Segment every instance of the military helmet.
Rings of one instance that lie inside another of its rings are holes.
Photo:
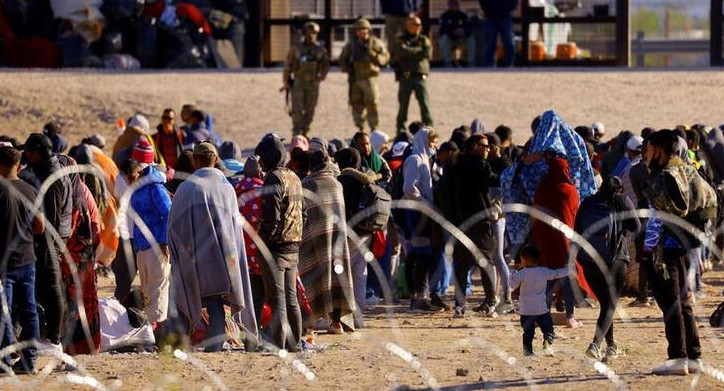
[[[366,29],[370,30],[371,29],[371,25],[369,21],[367,19],[361,18],[355,22],[355,29],[357,30]]]
[[[303,29],[305,32],[310,31],[317,33],[321,32],[320,31],[320,27],[317,23],[309,21],[304,24]]]

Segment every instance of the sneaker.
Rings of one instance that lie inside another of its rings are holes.
[[[365,302],[366,306],[370,306],[379,305],[381,301],[380,297],[374,294],[370,295],[372,296],[366,298]]]
[[[688,367],[688,358],[679,358],[677,359],[670,359],[665,361],[661,364],[653,368],[653,374],[658,375],[671,375],[684,376],[689,374]]]
[[[607,346],[606,352],[606,356],[605,358],[606,362],[610,362],[612,360],[616,359],[621,356],[622,356],[626,355],[624,351],[620,349],[614,344],[614,345]]]
[[[691,374],[695,374],[702,373],[703,371],[703,364],[701,358],[697,358],[699,359],[689,359],[687,363],[688,371]]]
[[[583,324],[579,321],[574,318],[569,318],[567,321],[567,328],[579,328],[583,326]]]
[[[461,319],[465,317],[466,308],[463,306],[456,306],[453,313],[452,318],[457,319]]]
[[[51,343],[49,340],[45,340],[37,350],[38,355],[45,355],[57,357],[63,354],[63,349],[61,343],[55,344]]]
[[[344,330],[342,324],[339,322],[335,322],[331,323],[327,331],[328,334],[335,335],[339,335],[344,334]]]
[[[633,307],[644,308],[651,307],[651,304],[648,299],[637,299],[635,300],[629,304],[629,307]]]
[[[551,357],[555,356],[555,354],[551,343],[547,341],[544,341],[543,346],[543,348],[541,352],[544,356]]]
[[[530,357],[531,356],[535,356],[535,353],[531,350],[525,350],[524,348],[524,356]]]
[[[504,301],[496,308],[497,312],[501,314],[510,314],[515,313],[515,307],[512,301]]]
[[[587,356],[595,360],[600,361],[602,360],[602,356],[599,345],[595,343],[590,343],[592,344],[589,344],[588,348],[585,353],[586,355]]]
[[[416,299],[411,305],[411,310],[415,312],[438,312],[442,310],[442,309],[436,306],[432,305],[428,299]]]
[[[450,307],[445,303],[443,301],[440,297],[440,296],[436,294],[432,294],[430,298],[431,303],[432,305],[440,308],[444,311],[449,311]]]
[[[496,313],[496,309],[495,305],[496,304],[483,302],[482,304],[477,307],[473,309],[473,311],[481,313],[481,315],[487,316],[491,316]]]

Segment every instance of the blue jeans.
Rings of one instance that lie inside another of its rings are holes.
[[[7,319],[0,313],[4,330],[2,340],[2,349],[15,342],[14,328],[12,319],[18,321],[22,330],[17,342],[39,340],[39,323],[35,293],[35,284],[36,274],[35,263],[29,265],[8,269],[3,283],[9,311],[11,311],[11,319]],[[37,355],[37,347],[31,346],[22,350],[22,356],[25,366],[29,369],[34,367]],[[9,365],[11,356],[4,356],[3,361]]]
[[[486,45],[485,50],[485,67],[494,67],[496,64],[495,53],[496,55],[498,33],[500,35],[505,54],[500,67],[511,67],[514,61],[515,53],[512,18],[502,18],[486,19],[485,28]]]
[[[569,319],[573,318],[575,302],[575,297],[569,276],[558,279],[549,281],[546,290],[547,304],[550,310],[552,302],[552,296],[558,285],[560,285],[564,300],[565,304],[565,308],[566,316]]]
[[[523,329],[523,345],[526,353],[533,353],[532,342],[534,338],[536,325],[538,325],[543,333],[545,341],[552,345],[555,336],[552,318],[550,312],[546,312],[545,314],[539,315],[520,315],[520,323]]]
[[[440,296],[446,295],[449,287],[452,275],[452,265],[446,261],[445,255],[443,251],[434,251],[434,259],[437,259],[437,262],[433,264],[429,277],[430,289],[430,293]]]
[[[207,329],[204,343],[205,345],[205,352],[217,352],[221,351],[225,340],[225,330],[226,322],[224,306],[224,302],[220,295],[202,299],[202,306],[206,308],[209,316],[209,325]]]

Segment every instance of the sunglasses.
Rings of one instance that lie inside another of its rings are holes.
[[[478,145],[487,149],[490,149],[490,145],[485,143],[479,143]]]

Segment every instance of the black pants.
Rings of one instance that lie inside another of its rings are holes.
[[[599,302],[600,306],[599,314],[593,341],[593,342],[599,346],[604,337],[608,346],[615,346],[613,319],[617,304],[621,296],[626,277],[627,265],[624,261],[615,260],[608,270],[612,285],[607,284],[605,273],[593,262],[580,262],[584,272],[585,278]]]
[[[430,246],[423,248],[411,248],[405,261],[406,263],[406,277],[409,282],[408,287],[413,297],[417,294],[421,294],[425,295],[429,294],[429,275],[432,270],[435,257]]]
[[[555,336],[552,318],[549,311],[541,315],[520,315],[520,323],[523,329],[523,346],[526,353],[533,353],[532,343],[535,335],[535,328],[537,324],[543,333],[545,341],[552,345]]]
[[[272,311],[272,319],[270,327],[270,332],[274,344],[280,349],[286,349],[292,351],[298,350],[302,333],[302,320],[300,307],[298,302],[296,286],[298,253],[288,254],[281,254],[272,252],[275,262],[261,262],[265,294]],[[286,329],[290,329],[291,335],[287,335]],[[291,267],[286,267],[281,265],[296,265]]]
[[[676,249],[664,249],[663,254],[664,268],[658,268],[652,261],[643,262],[642,266],[646,268],[653,293],[657,303],[663,314],[665,325],[665,332],[668,343],[668,359],[684,358],[697,359],[701,357],[701,348],[696,320],[693,313],[691,297],[688,291],[687,280],[688,264],[685,251]]]
[[[50,256],[52,249],[47,251],[44,257],[38,260],[36,272],[36,297],[39,305],[42,306],[46,325],[45,336],[52,344],[58,344],[61,342],[64,316],[66,307],[65,296],[59,264],[60,256]]]
[[[482,283],[485,295],[485,302],[490,305],[494,305],[496,299],[495,286],[495,281],[496,275],[493,265],[489,262],[487,268],[480,268],[477,260],[470,251],[458,242],[455,246],[453,256],[454,260],[453,265],[455,277],[455,298],[456,306],[465,306],[467,295],[467,287],[468,275],[471,269],[477,268],[482,270]]]
[[[132,284],[137,272],[137,267],[135,257],[135,252],[132,246],[132,240],[121,239],[115,258],[111,264],[111,268],[115,277],[116,286],[114,292],[114,297],[120,301],[123,302],[125,298],[130,292]]]
[[[645,268],[641,263],[642,256],[644,249],[644,235],[642,234],[637,236],[635,240],[636,255],[636,259],[639,264],[639,273],[638,275],[639,279],[638,284],[637,301],[647,301],[649,296],[649,285],[647,275]],[[646,227],[643,220],[642,223],[642,227]]]

